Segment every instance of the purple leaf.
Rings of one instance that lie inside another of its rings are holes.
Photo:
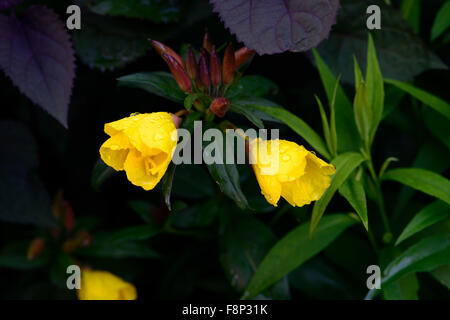
[[[331,28],[335,23],[339,6],[339,0],[210,0],[214,7],[214,11],[218,13],[226,26],[249,48],[255,50],[259,54],[272,54],[286,51],[301,52],[316,46],[329,35]]]
[[[24,94],[54,117],[66,127],[68,110],[75,72],[74,54],[69,35],[66,30],[64,24],[52,10],[42,6],[32,6],[26,10],[21,20],[14,15],[10,16],[0,15],[0,66]]]
[[[0,0],[0,10],[6,9],[12,7],[13,7],[24,1],[25,0]]]

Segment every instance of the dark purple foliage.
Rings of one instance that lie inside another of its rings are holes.
[[[74,54],[69,35],[63,23],[53,11],[43,6],[32,6],[26,10],[21,20],[14,15],[8,16],[0,14],[0,66],[24,94],[67,127],[67,118],[68,110],[75,72]]]
[[[0,0],[0,10],[6,9],[14,6],[18,4],[19,4],[25,0]]]
[[[304,51],[316,46],[324,39],[328,37],[331,27],[335,24],[340,0],[210,0],[214,7],[214,11],[218,13],[226,26],[249,48],[255,50],[260,54],[272,54],[287,51],[299,52]]]

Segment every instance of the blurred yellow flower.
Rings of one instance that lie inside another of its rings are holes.
[[[255,139],[250,142],[250,154],[253,168],[262,193],[270,204],[276,206],[281,196],[288,201],[292,206],[303,206],[321,198],[321,197],[330,184],[331,179],[331,175],[335,174],[335,170],[334,166],[323,161],[307,150],[302,146],[297,145],[296,143],[284,140],[267,140]]]
[[[118,171],[125,170],[128,180],[134,184],[148,190],[153,189],[163,176],[172,158],[173,153],[177,144],[177,131],[171,114],[164,112],[146,114],[133,114],[129,117],[113,122],[105,124],[104,131],[111,137],[100,147],[100,153],[101,157],[106,164]]]
[[[78,300],[135,300],[137,297],[137,293],[136,289],[133,285],[114,275],[106,271],[96,271],[84,269],[81,275],[81,287],[78,291]]]

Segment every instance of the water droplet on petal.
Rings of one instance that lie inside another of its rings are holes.
[[[286,155],[285,154],[282,158],[283,161],[288,161],[292,158],[290,156]]]

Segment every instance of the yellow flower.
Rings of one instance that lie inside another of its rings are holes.
[[[323,161],[307,150],[302,146],[297,145],[296,143],[284,140],[267,140],[255,139],[250,142],[250,154],[253,168],[262,193],[270,204],[276,206],[281,196],[288,201],[292,206],[303,206],[321,198],[321,197],[330,184],[331,179],[330,176],[336,173],[334,166]]]
[[[84,269],[81,275],[81,287],[78,291],[78,300],[135,300],[137,297],[137,293],[136,289],[133,285],[114,275],[106,271],[96,271]]]
[[[100,155],[104,162],[118,171],[125,170],[128,180],[137,186],[140,186],[146,190],[152,190],[163,176],[172,158],[173,153],[177,144],[177,132],[171,114],[164,112],[146,114],[134,114],[129,117],[113,122],[105,124],[104,131],[111,137],[100,147]]]

